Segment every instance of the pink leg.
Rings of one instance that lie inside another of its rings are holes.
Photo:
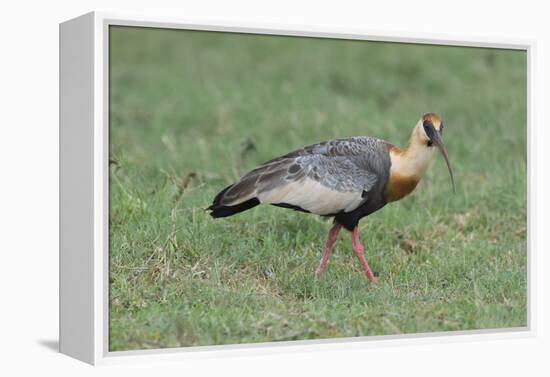
[[[357,225],[352,232],[352,244],[353,250],[355,254],[358,258],[365,272],[367,279],[372,283],[376,283],[377,280],[369,266],[367,261],[364,255],[364,248],[359,240],[358,229]]]
[[[323,254],[319,265],[315,272],[316,277],[319,278],[326,266],[328,262],[332,248],[342,227],[342,225],[338,224],[334,224],[330,230],[327,239]]]

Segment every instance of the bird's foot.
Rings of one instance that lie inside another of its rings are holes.
[[[315,271],[315,277],[316,279],[320,279],[321,276],[323,272],[324,268],[320,268],[322,267],[320,265]]]
[[[378,284],[378,280],[374,275],[365,257],[364,247],[360,242],[358,236],[358,227],[356,226],[352,232],[352,244],[353,250],[355,254],[359,260],[367,278],[370,283],[374,284]]]
[[[319,279],[323,273],[325,269],[328,262],[328,256],[327,258],[323,257],[320,262],[320,263],[318,267],[315,271],[315,275],[316,279]]]
[[[366,277],[369,282],[370,283],[374,284],[378,284],[378,280],[370,268],[366,260],[366,259],[359,257],[360,261],[361,260],[363,268],[364,268]]]
[[[315,278],[319,279],[323,272],[328,262],[331,252],[333,245],[337,238],[339,232],[343,225],[338,224],[334,224],[329,232],[323,254],[318,267],[315,272]]]

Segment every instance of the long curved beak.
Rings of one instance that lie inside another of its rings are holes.
[[[456,193],[455,183],[454,180],[453,173],[449,159],[447,150],[446,149],[439,134],[439,132],[435,131],[430,136],[430,138],[432,142],[439,150],[442,154],[446,162],[449,172],[451,180],[452,185],[453,193]]]

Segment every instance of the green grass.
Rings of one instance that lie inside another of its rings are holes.
[[[111,32],[110,95],[110,350],[118,350],[243,343],[525,326],[527,321],[526,168],[526,53],[515,51],[245,35],[114,27]],[[323,278],[316,282],[314,275],[330,223],[318,217],[264,205],[230,218],[214,220],[204,212],[216,192],[259,163],[305,145],[324,140],[359,135],[375,136],[404,147],[415,122],[427,111],[439,112],[446,124],[444,137],[455,171],[458,193],[452,194],[448,174],[440,154],[413,194],[362,220],[359,231],[372,269],[380,276],[377,288],[368,284],[353,253],[349,233],[341,234]]]

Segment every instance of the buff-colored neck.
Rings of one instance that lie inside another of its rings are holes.
[[[407,145],[405,149],[393,148],[390,151],[390,156],[392,164],[391,169],[391,174],[396,174],[402,177],[416,178],[418,180],[423,177],[434,155],[435,148],[427,146],[428,139],[423,130],[421,122],[418,123],[414,128]]]

